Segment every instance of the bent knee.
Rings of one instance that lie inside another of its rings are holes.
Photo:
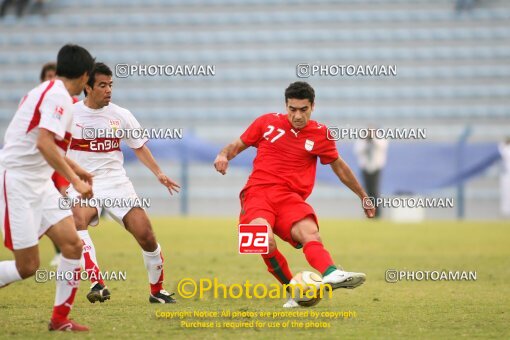
[[[316,228],[314,231],[313,229],[305,229],[307,230],[293,228],[291,234],[294,240],[302,244],[303,245],[309,242],[314,241],[322,242],[321,239],[319,232]]]
[[[72,259],[80,258],[83,248],[83,243],[79,237],[73,237],[73,238],[69,240],[69,241],[62,245],[60,247],[61,252],[64,257]]]
[[[30,259],[27,259],[21,262],[17,262],[16,265],[18,272],[22,279],[24,279],[33,276],[39,268],[40,264],[39,258],[34,258]]]
[[[97,215],[97,210],[94,208],[76,208],[76,207],[72,209],[74,222],[75,225],[77,230],[87,230],[88,227],[91,222]]]
[[[308,233],[302,234],[302,239],[303,245],[309,242],[314,241],[322,242],[320,235],[318,230]]]
[[[266,219],[262,218],[256,218],[252,220],[251,220],[249,224],[261,224],[270,226],[270,224]]]
[[[81,231],[82,230],[87,230],[89,225],[89,222],[91,221],[87,221],[87,219],[82,216],[74,216],[74,222],[77,230]]]

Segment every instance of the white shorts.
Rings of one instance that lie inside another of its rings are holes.
[[[138,197],[131,182],[127,176],[121,176],[119,177],[101,178],[99,179],[93,178],[93,189],[94,199],[97,199],[97,202],[106,202],[113,199],[128,199],[136,200]],[[132,208],[137,207],[142,207],[138,205],[128,206],[106,206],[99,204],[94,205],[97,211],[97,215],[93,218],[89,224],[91,226],[97,226],[99,222],[99,218],[103,210],[111,216],[115,221],[124,226],[123,219]],[[75,198],[79,196],[72,186],[67,191],[68,197]]]
[[[72,211],[59,208],[59,200],[62,196],[54,186],[50,178],[46,182],[42,182],[38,179],[34,179],[11,170],[0,169],[0,220],[5,246],[12,250],[24,249],[37,245],[40,237],[53,225],[67,217],[72,215]]]

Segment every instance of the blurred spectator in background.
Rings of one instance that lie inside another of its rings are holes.
[[[8,7],[15,4],[16,6],[16,16],[21,17],[27,12],[25,11],[31,0],[3,0],[2,4],[0,8],[0,17],[2,17],[7,13]],[[35,0],[30,9],[28,14],[35,14],[46,15],[45,8],[45,4],[46,0]]]
[[[14,4],[16,4],[16,14],[19,18],[20,17],[24,14],[25,9],[27,6],[29,2],[29,0],[4,0],[0,8],[0,17],[3,17],[6,13],[8,7]]]
[[[456,0],[455,7],[455,9],[457,12],[468,11],[472,10],[475,6],[477,4],[478,0]]]
[[[45,64],[44,64],[41,70],[40,77],[40,79],[41,83],[45,81],[54,79],[56,76],[56,63],[54,62],[49,62]]]
[[[503,216],[510,218],[510,135],[503,144],[502,142],[499,146],[499,150],[502,157],[503,163],[503,172],[501,176],[500,183],[501,207],[501,211]]]
[[[41,70],[40,75],[40,82],[42,83],[49,80],[53,80],[56,76],[56,63],[54,62],[49,62],[45,64],[44,64]],[[25,96],[20,100],[19,105],[23,103],[26,98],[26,96]]]
[[[376,198],[380,196],[379,192],[381,172],[385,165],[387,156],[388,141],[384,139],[379,139],[375,138],[373,130],[375,128],[369,127],[370,131],[369,136],[365,139],[357,139],[354,146],[354,151],[358,160],[358,164],[362,171],[364,186],[368,196]],[[380,218],[380,209],[376,210],[375,218]]]
[[[56,63],[54,62],[49,62],[45,64],[44,64],[41,70],[40,77],[40,79],[41,83],[48,80],[53,80],[56,76]],[[79,101],[79,97],[73,96],[73,103],[75,103]]]
[[[45,6],[44,6],[46,1],[44,0],[36,0],[34,4],[32,5],[31,9],[31,13],[33,14],[46,15]]]

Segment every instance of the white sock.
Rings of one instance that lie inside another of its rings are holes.
[[[79,285],[80,259],[68,259],[63,256],[57,269],[56,280],[56,289],[55,302],[53,312],[53,319],[66,319],[71,309],[75,295]],[[69,273],[77,273],[73,275]]]
[[[162,289],[163,277],[163,258],[161,254],[161,248],[159,243],[155,251],[151,252],[142,251],[145,266],[148,272],[148,276],[151,287],[151,292],[155,293]]]
[[[0,264],[0,287],[2,287],[13,282],[22,280],[22,279],[16,267],[15,262],[15,261],[11,260],[13,261],[1,261]]]
[[[91,238],[89,234],[88,230],[81,230],[77,232],[79,236],[84,243],[83,248],[81,260],[81,265],[87,272],[89,277],[92,283],[99,281],[100,276],[98,264],[96,256],[95,247]]]

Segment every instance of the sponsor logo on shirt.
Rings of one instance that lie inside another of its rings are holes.
[[[70,148],[73,150],[92,152],[103,152],[120,151],[120,139],[116,138],[98,138],[90,140],[84,139],[79,139],[73,138],[71,144]]]
[[[111,151],[115,151],[119,150],[120,142],[118,139],[98,139],[90,141],[90,150],[93,151],[99,152],[104,151],[106,152]]]
[[[64,111],[63,107],[59,106],[58,105],[55,109],[54,114],[53,112],[53,117],[60,120],[64,112]]]
[[[110,119],[109,122],[111,128],[115,130],[120,128],[121,123],[120,120],[118,120]]]

